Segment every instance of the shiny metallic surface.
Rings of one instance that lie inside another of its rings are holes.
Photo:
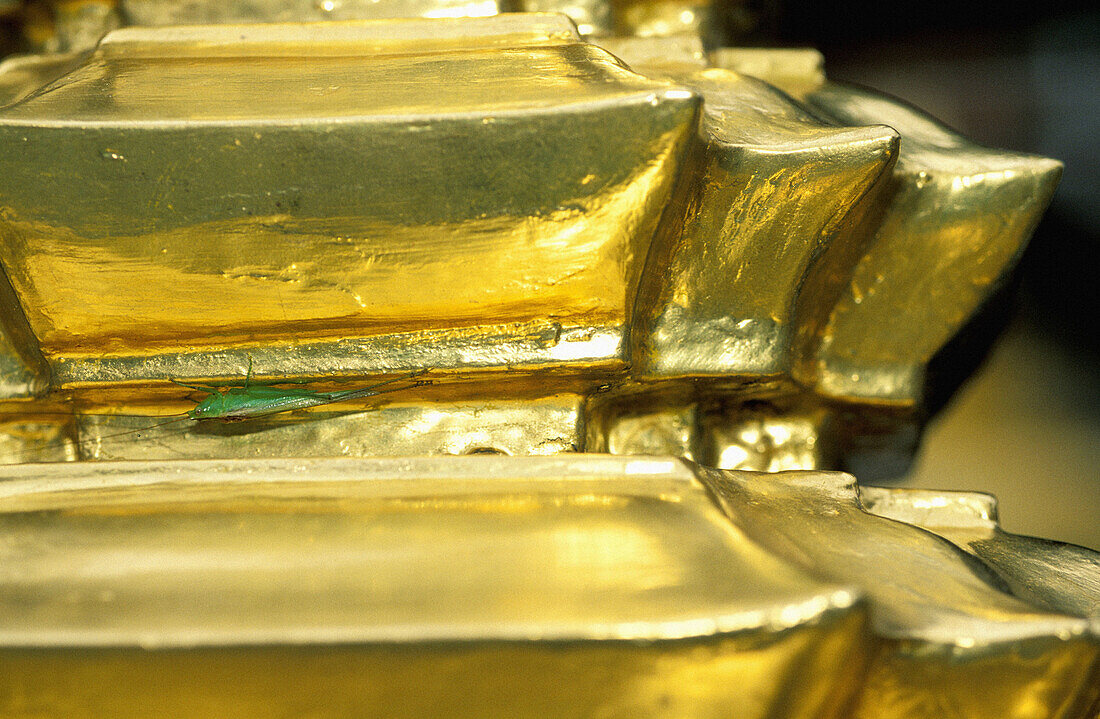
[[[723,473],[711,469],[709,476],[725,509],[746,534],[781,557],[821,577],[862,587],[872,603],[874,631],[884,639],[871,665],[851,716],[913,718],[942,715],[946,706],[955,716],[978,717],[1032,716],[1085,716],[1100,678],[1100,639],[1090,621],[1029,603],[1026,596],[1014,596],[998,574],[968,552],[924,530],[872,514],[865,509],[853,477],[834,473]],[[1085,550],[1095,563],[1097,553]]]
[[[825,83],[824,58],[820,52],[811,48],[758,48],[725,47],[715,49],[710,55],[711,62],[717,67],[731,70],[763,80],[796,98],[800,98],[818,89]]]
[[[0,61],[0,105],[15,103],[78,66],[84,59],[83,53],[54,53],[42,55],[21,55],[8,57]]]
[[[366,405],[350,403],[319,408],[315,410],[227,424],[215,421],[174,423],[150,428],[159,418],[143,416],[86,415],[77,417],[82,460],[153,460],[162,458],[309,457],[370,456],[380,454],[418,456],[492,453],[510,455],[541,455],[577,451],[585,445],[583,396],[559,395],[547,398],[501,401],[436,402],[413,405],[395,403]],[[30,447],[25,456],[34,457],[36,449]]]
[[[612,405],[590,413],[589,440],[585,451],[604,452],[619,455],[667,455],[693,459],[698,451],[699,433],[699,410],[696,404],[665,405],[661,404],[650,406],[632,402],[627,405]]]
[[[261,374],[273,363],[285,378],[330,373],[341,348],[367,358],[382,353],[372,370],[503,364],[553,365],[578,359],[622,366],[621,336],[653,233],[694,126],[698,102],[690,92],[628,72],[603,51],[567,38],[571,25],[538,17],[516,34],[510,18],[486,18],[478,35],[441,34],[432,55],[430,34],[413,52],[400,37],[425,21],[406,21],[388,42],[391,24],[124,31],[107,39],[87,64],[47,92],[0,110],[1,149],[15,170],[3,183],[4,264],[60,385],[177,376],[200,378],[239,376],[236,364],[194,372],[192,355],[209,358],[211,332],[239,363],[250,351]],[[54,174],[55,191],[46,204],[32,190],[45,168]],[[461,85],[437,84],[450,75],[481,79]],[[247,73],[247,82],[225,83],[234,66]],[[331,57],[308,50],[319,42],[332,49]],[[219,60],[201,64],[183,61],[190,54]],[[350,34],[357,54],[340,51]],[[63,171],[55,166],[59,153],[69,158]]]
[[[701,422],[699,463],[720,468],[772,472],[803,469],[821,469],[836,466],[837,431],[832,414],[823,407],[813,405],[753,403],[720,407],[705,416]]]
[[[682,35],[667,38],[624,36],[601,37],[597,41],[599,45],[619,58],[636,71],[648,75],[665,75],[676,72],[688,72],[707,69],[710,65],[704,45],[698,37],[687,35]]]
[[[486,18],[151,28],[132,27],[110,34],[89,58],[36,56],[5,64],[9,104],[0,111],[13,171],[0,184],[4,202],[2,260],[12,285],[5,315],[28,331],[8,331],[8,397],[69,389],[75,415],[91,410],[157,415],[187,407],[165,380],[238,382],[251,362],[259,382],[309,382],[328,390],[425,367],[445,390],[401,397],[430,415],[438,401],[538,402],[563,392],[591,398],[575,433],[552,430],[518,445],[506,436],[488,446],[555,446],[652,453],[667,440],[639,435],[639,416],[682,416],[667,450],[732,466],[816,469],[862,441],[849,435],[913,425],[927,360],[994,284],[966,275],[967,267],[991,268],[984,255],[945,254],[945,281],[964,282],[966,292],[932,292],[927,325],[873,319],[887,339],[861,357],[905,350],[920,356],[867,373],[839,374],[845,337],[871,337],[857,322],[881,302],[852,295],[871,263],[888,261],[895,226],[932,231],[929,212],[898,200],[897,134],[890,126],[828,125],[785,95],[814,87],[813,102],[840,91],[821,87],[819,56],[810,51],[716,50],[709,58],[774,83],[711,67],[699,37],[607,39],[611,55],[581,41],[572,23],[558,15],[505,15]],[[894,406],[901,414],[878,425],[856,422],[819,438],[804,424],[802,448],[782,461],[714,419],[748,398],[764,398],[772,406],[814,406],[806,387],[861,407]],[[907,116],[908,168],[927,155],[979,175],[986,153],[926,150],[943,131]],[[959,181],[951,192],[975,228],[992,227],[986,182]],[[1025,238],[1022,231],[993,237],[1002,272]],[[108,423],[79,420],[88,441],[99,442]],[[1033,219],[1046,198],[1041,192],[1014,210]],[[33,188],[44,171],[58,189],[45,200]],[[875,110],[892,122],[897,103],[875,97]],[[910,279],[890,289],[915,303]],[[370,454],[405,453],[383,441]],[[436,81],[457,75],[480,80],[456,85]],[[723,442],[742,461],[718,460]],[[592,393],[609,386],[611,402]]]
[[[527,12],[562,13],[569,17],[576,25],[579,32],[586,36],[608,36],[612,31],[613,3],[609,0],[516,0],[514,10]]]
[[[457,457],[390,459],[278,459],[29,465],[0,469],[2,561],[0,565],[0,649],[2,701],[31,701],[51,711],[195,716],[210,708],[269,716],[321,701],[334,716],[451,711],[465,717],[494,712],[663,716],[674,706],[693,716],[919,717],[951,705],[969,717],[1080,716],[1096,685],[1100,641],[1088,621],[1016,593],[984,561],[920,528],[868,512],[852,478],[834,473],[751,473],[706,469],[669,458],[587,455],[551,457]],[[272,666],[328,688],[312,699],[272,683]],[[235,671],[234,683],[200,694],[212,676]],[[547,671],[569,679],[570,693],[545,686]],[[411,699],[405,689],[424,671],[434,677]],[[153,691],[122,690],[159,673]],[[871,625],[857,598],[869,598]]]
[[[1055,611],[1082,616],[1100,617],[1100,553],[1079,546],[1005,532],[999,526],[996,500],[990,495],[972,492],[866,487],[861,490],[864,507],[875,514],[922,527],[947,539],[960,548],[973,554],[994,570],[1016,594],[1035,604]]]
[[[717,0],[622,0],[613,4],[615,34],[624,36],[653,37],[695,36],[715,41],[717,32],[715,14],[717,10]]]
[[[993,291],[1018,258],[1046,206],[1062,173],[1059,161],[978,147],[916,110],[894,100],[859,89],[829,84],[807,96],[813,107],[842,123],[887,123],[906,138],[897,166],[877,208],[863,218],[866,249],[842,295],[830,312],[815,352],[811,354],[800,376],[823,395],[839,399],[911,406],[921,402],[925,366]],[[904,309],[906,322],[894,321]]]
[[[0,716],[427,716],[1050,717],[1092,717],[1098,685],[1097,553],[1002,532],[983,497],[857,488],[848,475],[781,470],[835,468],[872,446],[919,435],[926,364],[1009,271],[1057,182],[1059,163],[979,148],[892,99],[826,83],[816,51],[715,48],[710,4],[529,1],[524,9],[563,10],[571,15],[511,14],[474,2],[173,3],[127,0],[117,10],[128,25],[210,22],[205,26],[129,27],[106,36],[91,53],[11,58],[0,64],[0,455],[0,566]],[[203,393],[172,382],[299,384],[319,393],[352,389],[426,369],[397,393],[238,423],[192,422],[183,415]],[[91,19],[80,32],[41,26],[45,43],[95,35]],[[384,15],[492,17],[347,21]]]
[[[120,12],[128,24],[146,26],[213,24],[369,20],[412,17],[441,18],[481,17],[498,14],[502,4],[496,0],[385,0],[261,0],[224,0],[220,2],[205,2],[193,0],[119,0]]]
[[[803,298],[802,289],[809,286],[827,299],[831,279],[838,271],[832,259],[850,254],[844,220],[896,158],[898,137],[887,127],[841,128],[825,125],[764,83],[723,70],[713,69],[676,78],[704,96],[704,117],[692,177],[683,183],[676,210],[684,216],[681,224],[666,226],[648,260],[647,274],[639,296],[640,313],[632,336],[635,374],[647,379],[720,376],[726,381],[783,382],[792,370],[800,322],[812,327],[822,297]]]
[[[667,716],[669,712],[701,717],[834,716],[869,648],[864,611],[852,590],[815,580],[771,556],[734,528],[686,464],[667,458],[634,459],[591,455],[555,458],[485,457],[383,460],[272,460],[45,465],[3,469],[0,481],[0,608],[0,714],[32,706],[63,715],[272,716],[320,711],[329,716],[593,716]]]
[[[27,322],[17,299],[1,267],[0,270],[0,399],[26,399],[42,393],[48,389],[49,381],[48,367],[39,349],[37,341]]]

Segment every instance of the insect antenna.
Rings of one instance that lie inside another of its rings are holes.
[[[157,422],[140,428],[82,439],[69,437],[40,444],[28,446],[21,452],[16,451],[11,454],[21,457],[16,463],[26,463],[26,455],[33,455],[48,451],[52,449],[73,446],[79,447],[92,443],[124,436],[138,434],[168,425],[175,424],[190,419],[189,415],[185,412],[178,415],[166,415],[173,418],[166,421]],[[55,414],[75,418],[81,416],[124,417],[150,417],[147,415],[123,414],[91,414],[83,415],[68,413],[56,412]],[[31,415],[44,413],[26,413]]]

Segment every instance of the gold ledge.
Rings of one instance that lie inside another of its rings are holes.
[[[913,407],[922,400],[925,368],[937,351],[957,332],[1014,265],[1052,195],[1061,174],[1061,163],[1049,159],[981,148],[960,137],[931,118],[898,101],[871,92],[828,83],[807,96],[809,104],[841,123],[884,123],[896,128],[905,140],[891,182],[861,230],[865,251],[856,263],[849,282],[822,327],[819,343],[800,370],[800,380],[831,399]]]
[[[781,93],[756,80],[720,69],[673,74],[674,79],[704,96],[701,143],[674,200],[675,218],[657,235],[642,284],[632,342],[633,365],[637,377],[670,377],[790,375],[799,351],[796,340],[801,325],[814,325],[831,287],[848,268],[835,266],[837,257],[846,260],[851,233],[844,232],[847,214],[864,200],[872,186],[892,167],[898,152],[898,135],[888,127],[836,127],[817,120]],[[802,288],[814,288],[809,297],[802,297]]]
[[[148,355],[90,355],[52,358],[54,386],[69,388],[118,386],[124,383],[164,382],[171,379],[189,381],[238,381],[246,374],[251,361],[256,379],[269,382],[301,381],[314,378],[343,381],[423,369],[439,374],[458,373],[462,380],[476,379],[479,373],[507,366],[519,373],[558,368],[559,386],[571,386],[568,365],[582,364],[593,374],[584,384],[590,385],[625,368],[622,327],[597,325],[567,326],[554,322],[534,322],[525,324],[484,325],[463,329],[415,332],[321,342],[304,340],[294,344],[248,345],[241,347],[208,347],[190,352],[163,351]]]
[[[303,707],[296,688],[305,681],[326,710],[361,716],[392,706],[399,715],[424,708],[405,688],[415,681],[448,716],[590,716],[591,712],[629,707],[631,716],[665,716],[670,706],[710,716],[769,717],[781,706],[807,716],[831,716],[852,689],[851,667],[861,665],[869,650],[865,610],[851,591],[812,579],[768,555],[732,526],[688,466],[671,458],[624,458],[589,456],[547,458],[468,457],[439,459],[132,462],[43,466],[0,469],[0,711],[12,708],[9,697],[67,697],[65,705],[96,714],[198,716],[214,705],[221,717],[248,709],[265,718]],[[526,694],[550,677],[570,691]],[[231,672],[232,686],[209,682],[214,670]],[[272,687],[269,679],[285,670],[297,680]],[[251,690],[267,687],[260,707]],[[333,674],[328,656],[344,669]]]

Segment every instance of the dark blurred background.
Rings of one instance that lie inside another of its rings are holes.
[[[932,402],[945,405],[928,427],[917,461],[900,485],[989,491],[999,497],[1002,523],[1007,529],[1100,548],[1100,337],[1096,311],[1100,271],[1100,5],[1094,2],[1001,3],[964,1],[948,5],[918,0],[823,2],[790,0],[759,7],[757,36],[777,38],[782,44],[815,46],[825,54],[828,77],[876,88],[917,105],[981,144],[1049,156],[1065,162],[1065,173],[1052,205],[1031,242],[1012,281],[968,331],[937,362]],[[977,371],[951,396],[950,391],[975,367]]]

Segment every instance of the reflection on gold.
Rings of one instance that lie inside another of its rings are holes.
[[[764,48],[726,47],[714,50],[710,57],[715,66],[731,70],[763,80],[794,97],[802,97],[822,86],[825,81],[824,58],[820,52],[811,48]]]
[[[274,457],[370,456],[381,453],[403,456],[450,455],[489,453],[512,455],[543,455],[580,450],[584,445],[583,398],[577,395],[559,395],[545,399],[490,402],[439,402],[423,405],[387,404],[379,407],[357,408],[353,405],[327,411],[320,410],[232,424],[183,422],[157,426],[164,418],[142,416],[78,415],[81,459],[109,460]],[[27,447],[23,456],[34,456],[35,447]]]
[[[10,280],[0,351],[8,397],[29,397],[51,387],[95,392],[113,412],[184,397],[165,393],[166,379],[239,382],[250,365],[261,382],[354,383],[428,367],[450,387],[471,383],[461,398],[505,403],[574,392],[590,397],[577,431],[545,433],[537,442],[488,437],[423,446],[550,447],[637,452],[668,451],[730,466],[808,468],[835,461],[865,433],[913,426],[927,360],[990,290],[1025,238],[1051,186],[1012,208],[1015,230],[998,234],[987,166],[993,157],[886,99],[822,85],[819,57],[811,51],[719,50],[710,69],[699,37],[608,39],[606,45],[632,67],[581,39],[560,15],[506,15],[473,19],[126,29],[109,35],[82,65],[40,93],[28,88],[62,70],[44,61],[16,63],[0,76],[17,102],[0,109],[12,170],[0,183],[0,256]],[[716,439],[720,421],[748,397],[764,397],[780,413],[815,404],[805,390],[854,404],[858,414],[884,402],[898,408],[897,417],[842,422],[836,436],[815,434],[820,417],[796,432],[805,456],[772,461],[763,445],[795,447],[767,430],[753,441]],[[922,244],[936,259],[898,256],[897,228],[930,233]],[[668,430],[627,428],[642,415],[696,413]],[[926,189],[947,183],[963,225],[927,210],[941,199]],[[814,103],[840,125],[823,121],[765,82],[738,73],[754,74]],[[882,317],[919,303],[928,321],[899,324]],[[993,249],[958,252],[961,232],[990,237]],[[429,413],[443,396],[416,390],[401,398]],[[916,176],[919,183],[916,205],[903,200],[897,182]],[[907,160],[896,169],[897,133],[876,118],[904,130]],[[53,177],[46,200],[36,185],[43,172]],[[397,452],[381,434],[372,455]],[[934,274],[938,288],[959,285],[960,291],[922,291]],[[1038,186],[1021,180],[1011,192],[1028,193]],[[873,350],[850,342],[880,337]],[[949,174],[913,169],[931,162]],[[591,395],[610,388],[611,403]]]
[[[816,52],[725,49],[705,54],[714,26],[709,4],[532,1],[527,8],[566,9],[594,36],[621,26],[640,36],[586,44],[566,18],[523,14],[457,20],[130,28],[107,37],[89,56],[29,57],[0,65],[0,457],[19,464],[0,473],[0,714],[222,716],[338,715],[880,717],[1083,717],[1094,698],[1100,642],[1092,615],[1098,565],[1095,553],[1002,533],[982,500],[857,491],[850,478],[826,473],[734,473],[639,454],[675,455],[725,469],[785,470],[834,467],[867,441],[918,426],[924,366],[1010,268],[1057,180],[1058,163],[979,149],[892,100],[825,83]],[[182,416],[204,392],[168,380],[346,389],[427,369],[399,393],[240,423],[195,423]],[[116,9],[154,25],[190,11],[213,23],[391,13],[397,3],[212,4],[129,0]],[[496,3],[427,0],[402,6],[412,15],[495,14]]]
[[[851,582],[865,589],[874,607],[873,620],[876,633],[885,639],[871,665],[854,716],[916,719],[952,710],[966,717],[1042,716],[1082,716],[1100,677],[1100,637],[1085,619],[1068,616],[1010,595],[1001,578],[970,554],[917,527],[882,518],[865,511],[853,478],[846,475],[804,472],[772,474],[708,472],[730,517],[753,539],[798,566],[838,582]],[[1070,572],[1096,577],[1100,563]]]
[[[802,287],[836,282],[816,279],[817,275],[836,275],[831,259],[846,256],[844,217],[894,161],[898,139],[890,128],[838,128],[822,124],[784,96],[760,82],[720,69],[676,77],[704,96],[703,135],[690,185],[684,188],[682,224],[667,226],[649,259],[639,301],[641,311],[633,338],[636,373],[652,377],[718,376],[756,380],[786,376],[791,370],[799,320],[812,321],[818,299],[829,296],[825,286],[812,299],[801,296]],[[806,303],[815,308],[803,313]]]
[[[678,463],[591,456],[575,459],[480,457],[378,461],[324,460],[29,465],[2,471],[0,533],[8,581],[0,585],[0,709],[61,701],[68,710],[129,716],[165,711],[167,716],[194,716],[205,707],[275,717],[303,704],[299,681],[270,683],[284,669],[329,688],[314,699],[353,713],[414,716],[432,706],[460,715],[585,716],[602,711],[658,716],[674,705],[699,716],[772,716],[779,705],[798,717],[830,716],[852,686],[848,664],[834,661],[840,653],[858,665],[868,648],[864,613],[849,591],[813,580],[769,556],[731,526],[690,471]],[[204,683],[214,671],[235,673],[233,686]],[[266,689],[261,707],[251,692]],[[416,679],[424,691],[405,692]]]
[[[843,123],[882,122],[898,129],[906,139],[891,183],[874,218],[865,218],[866,250],[823,328],[820,343],[805,368],[805,381],[816,383],[817,392],[835,398],[913,406],[922,399],[925,366],[989,295],[1018,258],[1061,176],[1061,163],[1048,159],[990,150],[973,145],[926,116],[901,103],[853,88],[827,84],[807,97],[812,106]]]
[[[525,12],[564,13],[576,24],[579,33],[586,36],[596,35],[605,36],[611,33],[613,9],[611,0],[515,0],[513,9]]]
[[[291,48],[285,56],[195,64],[172,57],[173,34],[167,31],[159,56],[127,61],[115,51],[101,53],[50,91],[0,112],[21,172],[5,181],[4,263],[47,355],[130,354],[151,345],[186,345],[213,332],[230,343],[290,337],[351,336],[545,318],[580,325],[623,325],[652,232],[693,122],[696,102],[692,94],[630,74],[599,49],[575,42],[492,52],[459,47],[454,53],[306,57]],[[53,200],[42,208],[31,178],[48,166],[55,175]],[[479,80],[424,93],[433,78],[455,75]],[[582,137],[599,143],[599,153],[576,147]],[[55,169],[58,156],[68,157],[64,174]],[[93,197],[83,190],[90,181],[100,189]],[[503,206],[496,200],[506,192],[515,200]],[[242,81],[227,81],[237,67]]]
[[[778,407],[760,403],[747,406],[728,407],[706,415],[700,433],[703,446],[699,458],[700,463],[720,468],[772,472],[805,469],[820,469],[836,465],[837,459],[830,454],[835,446],[835,429],[829,412],[819,407]]]
[[[218,2],[179,2],[175,0],[119,0],[120,10],[130,23],[147,26],[267,22],[302,22],[368,20],[411,17],[438,18],[473,18],[493,15],[501,10],[503,4],[495,0],[222,0]]]
[[[990,495],[973,492],[866,487],[861,490],[862,502],[870,512],[919,526],[944,537],[960,548],[977,556],[999,575],[1015,594],[1036,605],[1067,614],[1100,617],[1100,560],[1096,552],[1074,545],[1004,532],[999,525],[996,500]]]
[[[716,4],[713,0],[612,0],[615,31],[619,35],[642,37],[673,37],[678,35],[701,36],[710,41],[714,40],[717,33],[715,18]]]

